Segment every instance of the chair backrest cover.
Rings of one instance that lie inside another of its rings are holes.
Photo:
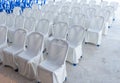
[[[39,8],[38,4],[33,4],[32,7],[33,10],[38,10]]]
[[[8,31],[6,27],[4,26],[0,26],[0,45],[4,43],[7,43],[7,31]]]
[[[49,21],[46,19],[43,19],[39,20],[39,21],[36,26],[35,29],[36,32],[39,32],[43,34],[44,35],[48,35],[49,31]]]
[[[66,39],[67,31],[68,31],[68,27],[67,23],[61,22],[57,22],[59,23],[56,23],[53,25],[52,32],[53,37],[59,39]]]
[[[24,48],[25,44],[26,36],[26,31],[23,29],[17,29],[14,34],[13,46],[20,48]]]
[[[20,15],[20,12],[21,8],[19,7],[15,7],[13,11],[13,14],[16,15]]]
[[[83,40],[84,40],[86,31],[85,30],[82,26],[74,25],[70,28],[69,27],[67,39],[69,43],[76,46],[77,45],[82,44]]]
[[[71,8],[68,6],[62,6],[61,10],[59,11],[62,12],[69,13],[71,11],[69,9]]]
[[[110,17],[110,11],[108,10],[103,9],[100,15],[100,16],[104,17],[105,22],[108,22]]]
[[[68,45],[66,41],[61,40],[57,39],[53,39],[50,43],[49,47],[47,60],[53,62],[53,64],[55,64],[59,66],[63,65],[65,63],[67,55],[68,47]]]
[[[26,17],[30,17],[32,13],[32,9],[30,8],[25,8],[22,14],[22,17],[23,15],[26,19]]]
[[[54,15],[51,11],[48,11],[44,14],[43,19],[47,19],[50,23],[53,23]]]
[[[104,22],[104,17],[100,16],[96,16],[96,17],[92,19],[90,25],[90,29],[97,30],[98,31],[102,30]]]
[[[40,51],[41,50],[42,50],[43,43],[44,39],[43,40],[43,35],[37,32],[34,32],[30,34],[27,38],[28,43],[27,46],[27,51],[34,55],[37,55]]]
[[[69,18],[67,13],[63,12],[59,13],[58,14],[56,17],[55,16],[54,23],[59,22],[63,22],[68,23],[69,22]]]
[[[103,8],[107,6],[108,6],[108,2],[106,1],[102,1],[101,4],[102,9]]]
[[[13,14],[8,14],[6,17],[6,26],[9,28],[13,28],[15,23],[15,15]]]
[[[0,26],[5,26],[6,22],[6,15],[8,15],[4,12],[0,12]]]
[[[81,11],[85,16],[87,14],[86,10],[88,10],[89,6],[88,4],[82,4],[81,7]]]
[[[24,28],[29,32],[35,31],[35,27],[36,21],[33,17],[28,17],[27,19],[26,17],[24,24]]]
[[[114,2],[114,1],[110,3],[110,7],[111,5],[114,9],[114,11],[116,11],[119,5],[119,3],[118,2]]]
[[[80,14],[81,12],[81,11],[80,7],[72,7],[71,9],[71,13]]]
[[[94,18],[96,13],[96,12],[95,8],[89,8],[87,11],[87,15],[89,19]]]
[[[110,11],[110,16],[113,16],[114,12],[114,7],[110,6],[106,6],[105,9],[109,11]]]
[[[15,21],[15,27],[13,27],[17,29],[20,28],[24,28],[24,20],[25,20],[23,16],[19,15],[20,16],[16,16]]]
[[[42,15],[40,11],[35,9],[33,10],[32,11],[31,17],[33,17],[37,20],[39,20],[40,19]]]

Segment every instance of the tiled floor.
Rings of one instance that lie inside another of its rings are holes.
[[[85,45],[84,43],[83,47],[83,58],[81,59],[79,64],[75,67],[68,63],[67,64],[68,79],[67,80],[65,83],[120,83],[120,22],[116,21],[117,22],[113,23],[113,27],[110,28],[107,36],[103,36],[102,45],[99,47],[97,47],[93,45],[89,44]],[[8,67],[4,67],[1,63],[0,65],[0,83],[35,83],[35,81],[31,81],[15,72],[10,68]]]

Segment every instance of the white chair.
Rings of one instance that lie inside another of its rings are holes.
[[[85,25],[85,15],[81,14],[73,14],[69,21],[69,27],[73,26],[74,25],[79,25],[84,27]]]
[[[94,18],[96,13],[96,9],[94,8],[89,8],[85,11],[87,11],[87,15],[88,19],[90,19]]]
[[[47,59],[42,62],[38,65],[37,70],[38,75],[37,76],[37,80],[43,83],[63,83],[63,82],[67,76],[66,69],[66,64],[65,60],[66,61],[68,46],[67,42],[63,41],[64,40],[53,39],[50,43],[48,52],[48,56]]]
[[[52,37],[54,38],[66,40],[67,33],[68,29],[68,27],[67,23],[63,22],[57,22],[59,23],[55,23],[52,28]]]
[[[68,24],[69,24],[69,18],[68,14],[64,12],[62,12],[58,13],[58,14],[54,19],[54,23],[60,22],[64,22]]]
[[[4,53],[3,60],[3,65],[6,65],[11,67],[16,70],[17,69],[15,60],[15,56],[16,56],[25,49],[25,43],[26,35],[26,31],[22,29],[19,29],[15,31],[13,45],[4,49],[3,50],[3,55]]]
[[[100,5],[101,5],[101,8],[106,8],[104,7],[108,6],[108,2],[106,1],[102,1]]]
[[[69,14],[70,12],[70,7],[68,6],[62,6],[62,9],[61,7],[60,12],[64,12]]]
[[[114,17],[114,7],[110,6],[105,6],[107,7],[103,8],[109,11],[110,11],[110,15],[109,24],[109,28],[113,26],[112,25]]]
[[[32,17],[28,17],[27,19],[26,17],[24,24],[24,28],[27,32],[27,36],[28,35],[33,32],[35,31],[36,20]]]
[[[7,14],[5,12],[1,12],[0,15],[0,26],[5,26],[6,22],[6,18]]]
[[[13,28],[12,26],[10,28],[8,25],[8,30],[9,28],[8,33],[9,37],[8,35],[9,41],[9,43],[12,43],[13,41],[14,32],[18,29],[21,29],[19,28],[23,29],[24,27],[24,17],[20,15],[15,17],[15,18],[14,17],[14,15],[10,15],[8,19],[10,19],[6,21],[8,21],[7,24],[12,25],[13,25],[14,24]],[[15,19],[15,25],[14,23],[14,19]],[[11,18],[12,18],[12,19],[11,20]],[[10,23],[10,21],[11,21],[11,22]]]
[[[53,23],[53,22],[55,15],[54,13],[50,11],[45,11],[47,12],[43,15],[44,16],[40,18],[45,19],[47,19],[50,23],[51,26]]]
[[[30,17],[32,13],[32,9],[30,8],[25,8],[22,14],[23,17],[24,15],[24,18]]]
[[[110,11],[106,10],[102,10],[102,11],[100,16],[104,17],[104,21],[103,30],[103,35],[107,35],[108,31],[109,23],[110,15]]]
[[[72,7],[71,9],[71,13],[78,14],[82,13],[81,12],[81,11],[80,7]]]
[[[80,3],[80,5],[85,4],[87,4],[87,0],[81,0]]]
[[[15,15],[13,14],[8,14],[6,17],[6,26],[8,29],[8,35],[7,33],[8,39],[8,43],[12,42],[13,36],[13,34],[11,34],[11,30],[14,29],[15,21]]]
[[[89,7],[90,8],[88,4],[82,4],[81,7],[81,13],[85,15],[87,14],[86,9],[87,11]]]
[[[115,21],[115,14],[119,6],[119,3],[118,2],[114,2],[114,1],[110,3],[110,7],[111,5],[114,9],[113,21]]]
[[[86,32],[84,28],[84,27],[77,25],[73,25],[70,29],[69,27],[67,39],[69,46],[68,54],[67,57],[67,61],[71,63],[75,66],[79,63],[79,59],[82,58],[82,43],[85,37]]]
[[[19,73],[24,76],[28,78],[33,80],[34,79],[35,79],[37,72],[36,73],[37,67],[37,66],[43,59],[42,53],[43,47],[42,49],[43,43],[43,39],[44,41],[43,36],[42,34],[41,36],[41,34],[37,32],[34,32],[30,34],[27,38],[28,43],[27,46],[26,50],[16,56],[15,59],[17,64],[18,70]]]
[[[7,47],[7,30],[8,32],[7,27],[1,26],[0,26],[0,63],[3,62],[3,49]]]
[[[114,11],[116,11],[118,8],[119,4],[120,3],[116,2],[112,1],[114,2],[110,2],[110,6],[114,7]]]
[[[48,20],[46,19],[40,19],[36,26],[35,31],[36,32],[37,32],[41,33],[44,37],[44,50],[43,54],[45,52],[47,47],[46,48],[47,44],[47,41],[49,37],[50,33],[49,31],[50,29],[50,25]]]
[[[31,17],[35,18],[36,22],[37,25],[38,22],[40,18],[41,20],[42,14],[40,10],[38,10],[34,9],[33,11],[32,9],[32,12]]]
[[[32,6],[32,10],[39,10],[39,5],[37,4],[33,4]]]
[[[92,6],[96,4],[96,1],[95,0],[91,0],[90,2],[89,0],[89,5]]]
[[[67,33],[68,29],[68,27],[67,23],[62,22],[58,22],[58,23],[53,24],[52,31],[52,36],[49,37],[47,42],[46,45],[46,51],[47,53],[50,41],[54,39],[54,38],[66,40]]]
[[[96,46],[100,46],[102,39],[102,33],[104,21],[104,18],[100,16],[95,17],[94,19],[92,19],[89,27],[86,34],[85,41],[87,44],[88,42],[98,45]]]
[[[21,8],[19,7],[15,7],[13,11],[13,14],[16,16],[21,14]]]

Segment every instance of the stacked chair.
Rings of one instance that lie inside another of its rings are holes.
[[[107,35],[109,30],[107,29],[112,26],[112,24],[115,19],[115,12],[117,9],[117,5],[119,5],[115,2],[111,2],[110,5],[108,2],[104,1],[98,4],[93,0],[89,2],[86,1],[88,0],[82,0],[79,2],[76,0],[72,3],[72,2],[63,1],[53,2],[50,1],[40,7],[35,3],[39,3],[39,1],[35,1],[31,2],[30,1],[26,2],[25,1],[21,2],[18,0],[14,8],[12,8],[13,13],[7,14],[4,11],[0,12],[0,62],[2,62],[4,66],[8,66],[19,72],[22,75],[32,80],[37,80],[38,82],[47,83],[63,83],[67,77],[66,65],[66,61],[70,63],[74,66],[76,66],[77,65],[84,54],[82,51],[83,44],[86,43],[86,44],[91,43],[99,47],[100,46],[102,42],[102,38],[103,34]]]

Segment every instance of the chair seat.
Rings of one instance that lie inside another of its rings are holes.
[[[42,67],[52,72],[56,71],[59,67],[59,66],[54,63],[50,61],[47,61],[47,60],[43,62],[39,65]]]
[[[30,59],[34,58],[35,55],[30,52],[25,51],[21,53],[17,56],[27,61],[32,60]]]
[[[22,48],[12,46],[8,48],[5,48],[4,51],[6,52],[14,54],[13,55],[18,53],[19,52],[23,50]]]
[[[99,30],[88,29],[89,32],[93,32],[98,33],[101,31]]]

